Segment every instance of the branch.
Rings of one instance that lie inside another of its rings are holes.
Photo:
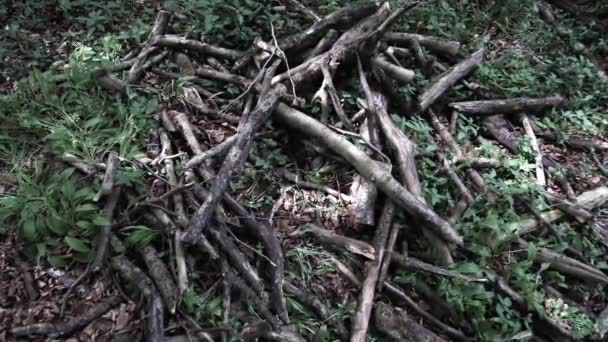
[[[442,75],[429,85],[418,98],[419,102],[419,108],[420,112],[424,112],[451,87],[459,81],[471,73],[483,60],[485,49],[481,48],[464,60],[450,68]]]
[[[416,42],[434,52],[444,54],[451,56],[454,56],[458,54],[461,44],[455,41],[451,41],[443,38],[432,36],[427,36],[418,34],[406,33],[397,33],[391,32],[385,34],[384,37],[389,43],[409,48]]]
[[[90,310],[81,315],[75,317],[68,321],[59,323],[41,323],[18,327],[11,328],[11,334],[17,337],[36,336],[46,336],[51,339],[62,338],[68,337],[81,330],[95,320],[100,317],[123,301],[122,297],[118,296],[113,296],[108,299],[98,304]]]
[[[373,160],[347,140],[313,118],[286,105],[279,104],[276,111],[276,117],[293,128],[327,146],[346,160],[358,170],[361,175],[371,181],[399,206],[439,235],[444,240],[458,245],[462,245],[462,238],[449,223],[442,219],[430,208],[419,201],[404,188],[390,173],[384,166]]]
[[[540,112],[549,109],[558,107],[564,103],[564,98],[560,96],[550,96],[552,97],[536,98],[518,98],[499,100],[467,101],[465,102],[453,102],[449,104],[450,107],[462,113],[477,115],[482,115],[507,114],[527,112]]]
[[[361,255],[371,260],[375,260],[375,249],[370,245],[362,241],[339,235],[310,223],[301,226],[296,230],[289,234],[290,237],[296,237],[305,235],[307,233],[311,233],[323,244],[343,248],[353,253]]]
[[[351,321],[351,342],[365,342],[371,313],[374,301],[375,291],[383,260],[385,256],[385,248],[395,211],[395,205],[388,199],[384,206],[375,235],[373,243],[375,250],[375,259],[366,263],[364,269],[365,277],[359,295],[357,309],[353,315]]]

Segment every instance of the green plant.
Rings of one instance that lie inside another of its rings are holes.
[[[4,222],[14,222],[19,228],[19,235],[27,241],[36,245],[38,258],[44,258],[55,267],[63,266],[69,254],[66,247],[70,249],[74,258],[81,261],[88,261],[92,255],[91,241],[100,227],[108,224],[106,217],[93,200],[96,193],[95,188],[88,186],[83,187],[75,174],[73,168],[69,168],[59,173],[50,172],[42,167],[36,174],[30,176],[22,173],[17,174],[18,185],[17,192],[10,196],[3,197],[0,201],[0,219]]]

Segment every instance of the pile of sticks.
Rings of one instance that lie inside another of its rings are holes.
[[[562,97],[498,99],[465,80],[484,60],[485,48],[481,47],[469,54],[459,43],[436,37],[390,31],[415,3],[391,10],[388,3],[369,2],[341,9],[322,18],[302,5],[293,7],[314,22],[305,30],[279,39],[272,28],[272,41],[257,40],[247,52],[227,49],[192,38],[189,33],[172,32],[171,21],[181,19],[161,10],[146,42],[117,65],[97,71],[96,79],[106,90],[126,95],[131,92],[153,96],[141,83],[154,73],[164,85],[186,76],[190,82],[161,105],[156,116],[158,126],[151,135],[147,158],[135,163],[146,172],[151,184],[148,199],[136,200],[132,191],[113,182],[118,168],[124,161],[112,153],[106,164],[102,191],[99,195],[111,223],[100,234],[97,257],[86,274],[98,272],[109,257],[109,267],[146,297],[145,332],[148,341],[165,340],[167,318],[185,321],[191,335],[203,340],[228,340],[237,333],[244,340],[266,339],[303,342],[305,338],[290,328],[284,292],[311,308],[342,339],[365,342],[371,322],[380,333],[400,341],[468,340],[474,334],[469,323],[450,314],[440,319],[434,310],[427,310],[390,280],[391,266],[463,281],[484,283],[511,298],[520,311],[534,315],[534,333],[557,341],[572,338],[571,333],[538,312],[498,274],[483,279],[448,270],[455,257],[467,252],[466,242],[454,225],[476,200],[491,200],[500,197],[487,186],[481,173],[487,168],[500,168],[505,160],[483,159],[467,153],[455,137],[458,115],[478,116],[490,137],[516,155],[520,137],[510,122],[520,123],[536,154],[536,182],[544,188],[551,179],[560,184],[568,196],[546,193],[558,210],[535,214],[528,220],[513,223],[509,234],[491,242],[496,246],[506,244],[527,245],[521,237],[566,215],[582,222],[593,219],[590,210],[608,201],[608,188],[602,187],[577,197],[556,162],[542,155],[536,139],[557,140],[560,134],[540,130],[528,114],[546,112],[566,103]],[[308,139],[322,153],[310,163],[317,166],[323,158],[333,158],[356,169],[349,195],[323,185],[305,182],[287,171],[282,175],[291,182],[333,195],[347,202],[355,223],[375,227],[374,239],[368,242],[342,236],[312,223],[291,232],[291,238],[310,233],[322,244],[356,253],[363,262],[349,265],[335,260],[336,267],[359,291],[357,308],[348,324],[334,318],[334,311],[305,289],[284,280],[285,262],[282,242],[268,219],[259,219],[230,192],[230,181],[244,169],[257,136],[271,118]],[[417,169],[418,147],[394,123],[388,112],[423,117],[431,123],[444,149],[430,156],[439,161],[440,170],[453,184],[460,199],[449,212],[439,213],[424,199]],[[224,289],[224,326],[203,329],[179,309],[181,297],[189,287],[192,273],[213,269],[220,275]],[[108,255],[111,231],[136,221],[160,229],[169,240],[169,256],[151,246],[119,256]],[[608,276],[588,263],[543,249],[535,258],[568,276],[602,284],[608,283]],[[424,232],[422,236],[433,249],[433,264],[396,251],[401,241],[413,238],[401,232],[403,225],[395,220],[396,212],[401,211]],[[349,77],[357,79],[361,92],[360,111],[350,116],[341,103],[336,86]],[[254,306],[260,320],[245,325],[240,332],[231,330],[231,304]],[[205,123],[218,122],[233,134],[217,144],[202,141]],[[445,102],[450,89],[461,84],[470,89],[480,100]],[[232,83],[243,91],[237,98],[225,98],[206,88],[210,80],[221,86]],[[411,83],[417,76],[429,79],[428,85],[407,99],[396,90],[398,86]],[[55,326],[51,332],[20,326],[11,330],[17,336],[39,335],[68,336]],[[439,308],[447,307],[433,291],[421,285],[415,290],[428,302]],[[608,144],[580,138],[567,141],[576,147],[606,150]],[[306,94],[322,107],[319,119],[303,112]],[[261,242],[264,252],[242,248],[242,239]],[[95,174],[99,168],[70,160],[84,172]],[[462,179],[454,166],[466,168]],[[128,201],[134,205],[123,207],[117,204]]]

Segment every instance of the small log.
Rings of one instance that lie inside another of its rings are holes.
[[[466,59],[455,65],[449,69],[428,86],[418,98],[419,104],[419,111],[424,112],[451,87],[459,81],[471,73],[483,60],[485,49],[481,48],[472,54]]]
[[[165,340],[164,333],[164,314],[163,305],[161,297],[150,278],[140,269],[133,264],[123,255],[112,258],[111,267],[118,272],[130,283],[140,290],[146,298],[147,304],[147,313],[144,331],[146,341],[161,342]]]
[[[11,334],[17,337],[38,336],[45,336],[51,339],[62,338],[66,338],[83,329],[92,322],[119,304],[124,300],[119,296],[113,296],[108,299],[98,304],[89,311],[79,316],[73,318],[65,322],[57,323],[41,323],[18,327],[13,327],[10,331]]]
[[[191,39],[184,38],[172,35],[159,35],[151,40],[152,45],[176,49],[181,49],[188,50],[192,52],[231,60],[235,60],[242,56],[243,52],[235,50],[219,47]]]
[[[446,341],[431,331],[419,324],[408,316],[406,312],[398,308],[394,308],[382,302],[378,302],[374,308],[375,326],[379,331],[394,341],[405,342],[444,342]]]
[[[465,101],[467,102],[454,102],[449,104],[450,107],[462,113],[474,115],[484,115],[507,114],[527,112],[540,112],[549,109],[558,107],[564,103],[564,98],[560,96],[550,96],[552,97],[536,98],[518,98],[499,100]]]
[[[179,298],[178,290],[167,267],[162,260],[158,257],[158,253],[154,247],[150,246],[146,246],[141,252],[143,259],[146,264],[150,275],[157,287],[164,301],[166,306],[171,314],[175,314],[178,303],[178,296]]]
[[[307,232],[313,234],[322,244],[326,244],[331,246],[343,248],[353,253],[361,255],[371,260],[375,260],[375,248],[365,242],[336,234],[326,229],[325,229],[313,224],[309,223],[299,227],[299,228],[288,235],[292,237],[304,236]]]
[[[382,70],[389,76],[394,79],[402,83],[409,83],[413,81],[415,77],[415,72],[409,69],[407,69],[391,63],[383,57],[376,56],[371,58],[371,62],[373,66]]]
[[[182,232],[182,228],[188,224],[188,220],[185,208],[182,193],[176,192],[173,197],[174,208],[177,214],[177,218],[179,225],[176,229],[174,242],[175,246],[177,272],[178,276],[178,286],[180,294],[184,292],[188,289],[188,283],[187,268],[184,253],[184,248],[180,239]],[[174,189],[179,187],[180,183],[177,177],[174,164],[172,159],[166,158],[163,161],[166,174],[169,181],[169,185]],[[191,131],[191,127],[188,124],[186,117],[180,124],[181,130],[183,134],[190,144],[193,151],[202,149],[198,146],[198,142]],[[166,154],[172,155],[172,150],[171,143],[167,134],[162,128],[158,128],[159,136],[161,143],[161,155]]]
[[[357,309],[353,315],[351,321],[351,342],[365,342],[374,300],[376,288],[380,271],[385,254],[385,248],[395,212],[395,205],[389,200],[387,200],[382,211],[373,241],[373,245],[375,250],[375,259],[365,263],[364,270],[365,277],[363,281],[359,295]]]
[[[284,104],[279,104],[275,113],[276,117],[286,124],[323,144],[341,156],[357,169],[362,176],[371,181],[399,206],[409,213],[447,242],[451,242],[457,245],[462,245],[462,238],[451,225],[440,217],[430,208],[419,201],[404,188],[390,173],[384,166],[373,160],[346,139],[311,117]]]
[[[415,42],[423,46],[436,53],[443,54],[450,56],[454,56],[458,54],[461,44],[455,41],[451,41],[440,37],[417,34],[407,33],[389,32],[384,35],[384,39],[395,45],[410,48]]]
[[[466,156],[465,157],[457,158],[455,161],[456,164],[461,164],[465,166],[477,169],[491,169],[500,167],[503,164],[500,160],[488,158],[470,157]]]

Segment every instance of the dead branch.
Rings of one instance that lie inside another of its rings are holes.
[[[416,314],[428,321],[431,324],[442,330],[448,335],[458,341],[469,341],[470,339],[457,329],[443,322],[418,305],[415,301],[406,294],[398,287],[387,281],[384,285],[385,290],[387,293],[405,304],[405,306]]]
[[[351,203],[348,208],[349,213],[353,216],[353,220],[356,225],[366,225],[371,226],[375,225],[376,220],[375,213],[375,205],[378,195],[377,187],[369,180],[358,174],[353,177],[349,192],[351,200]],[[360,128],[360,136],[365,140],[370,141],[369,126],[366,119]]]
[[[561,198],[555,194],[547,192],[542,192],[543,196],[553,205],[566,214],[577,220],[578,222],[583,223],[588,221],[593,218],[593,214],[586,209],[574,203],[572,203],[565,199]]]
[[[333,312],[316,297],[313,294],[299,288],[288,281],[284,281],[283,286],[286,292],[297,299],[301,303],[311,308],[315,314],[325,322],[327,322],[335,329],[337,334],[344,340],[348,339],[348,332],[340,318],[336,317],[334,312]]]
[[[393,251],[390,255],[391,260],[396,263],[400,266],[408,270],[424,272],[440,276],[472,282],[483,282],[487,281],[486,279],[472,278],[468,276],[452,271],[441,268],[412,257],[407,257]]]
[[[548,336],[552,338],[551,341],[574,341],[573,337],[570,332],[561,327],[558,323],[553,321],[545,315],[537,312],[534,308],[529,305],[525,297],[510,287],[508,283],[501,276],[496,276],[496,279],[493,285],[499,291],[511,299],[517,309],[525,314],[531,313],[533,317],[533,328],[536,334],[543,336]]]
[[[522,113],[519,117],[522,123],[525,132],[528,137],[533,150],[536,154],[535,159],[537,184],[542,187],[546,187],[546,182],[544,170],[543,165],[543,157],[541,152],[539,146],[537,139],[529,119],[527,115]]]
[[[111,265],[113,269],[121,274],[126,280],[143,293],[147,301],[147,314],[144,332],[147,341],[161,342],[164,341],[164,313],[162,299],[150,278],[140,269],[133,264],[123,255],[112,258]]]
[[[276,111],[276,117],[288,125],[313,138],[327,146],[345,159],[358,170],[361,175],[371,181],[400,207],[425,224],[425,226],[434,231],[445,241],[461,245],[463,240],[450,224],[441,218],[430,208],[419,201],[404,188],[390,173],[384,166],[373,160],[347,140],[313,118],[286,105],[279,104]]]
[[[175,314],[178,303],[178,296],[179,298],[178,290],[167,267],[161,259],[159,258],[158,253],[154,247],[150,246],[146,246],[141,252],[143,259],[146,264],[149,273],[157,287],[164,301],[166,306],[171,314]]]
[[[460,178],[452,168],[450,163],[444,155],[440,153],[439,158],[442,163],[442,168],[440,171],[444,172],[452,181],[455,185],[463,199],[466,200],[469,206],[473,204],[474,200],[473,196],[469,190]]]
[[[340,119],[345,128],[351,131],[354,131],[354,127],[352,123],[348,117],[345,113],[343,109],[335,87],[332,79],[332,75],[327,64],[322,64],[321,69],[323,77],[323,83],[322,87],[327,94],[328,94],[333,106],[334,110]]]
[[[393,308],[383,302],[379,302],[374,306],[375,320],[375,325],[378,329],[381,332],[392,340],[396,341],[415,342],[444,342],[445,340],[416,322],[408,316],[406,312],[398,308]]]
[[[232,146],[236,140],[236,134],[228,138],[219,144],[207,150],[200,154],[196,155],[190,159],[184,164],[184,168],[188,169],[198,167],[202,163],[214,157],[224,155]]]
[[[608,201],[608,187],[602,186],[586,192],[578,196],[575,204],[588,210],[593,209],[602,205]],[[512,232],[516,235],[521,235],[529,233],[535,229],[541,223],[534,218],[528,218],[519,221],[511,223],[507,226],[507,230]],[[549,210],[551,211],[540,213],[547,222],[553,222],[562,218],[565,214],[560,210]]]
[[[241,223],[253,231],[257,238],[261,240],[264,246],[266,253],[272,262],[270,266],[271,290],[270,304],[275,311],[286,324],[289,322],[285,300],[283,294],[283,289],[282,285],[283,281],[285,263],[281,244],[272,227],[265,222],[257,220],[250,213],[228,194],[224,194],[223,201],[227,208],[233,212],[238,218]]]
[[[582,279],[603,284],[608,284],[608,276],[598,269],[592,266],[574,259],[550,250],[545,248],[540,248],[535,255],[534,260],[539,263],[548,263],[551,268],[568,275]],[[524,248],[528,248],[528,243],[522,239],[518,239],[518,243]]]
[[[158,36],[165,34],[167,30],[169,22],[171,16],[169,12],[161,10],[157,15],[154,25],[140,53],[133,60],[133,64],[128,73],[128,82],[132,84],[138,81],[142,76],[146,68],[144,66],[149,56],[156,52],[159,48],[152,46],[153,40]]]
[[[371,260],[375,260],[375,248],[365,242],[336,234],[326,229],[324,229],[316,225],[310,223],[301,226],[296,230],[289,234],[290,237],[295,237],[302,236],[308,233],[313,234],[322,244],[326,244],[331,246],[343,248],[353,253],[361,255]]]
[[[536,132],[537,136],[556,142],[563,142],[567,145],[574,148],[585,150],[594,149],[602,151],[604,150],[608,150],[608,142],[605,142],[598,139],[578,137],[574,136],[566,137],[557,132]]]
[[[317,45],[303,56],[302,60],[305,61],[309,59],[317,56],[327,51],[336,42],[339,37],[339,32],[333,29],[329,29],[323,37],[317,44]]]
[[[351,321],[351,342],[365,342],[371,313],[374,301],[376,287],[385,252],[385,248],[395,212],[395,205],[388,199],[384,206],[374,238],[374,240],[372,244],[375,250],[375,260],[366,262],[364,268],[365,277],[360,290],[357,309],[353,315]]]
[[[98,244],[98,250],[97,250],[95,259],[91,265],[91,269],[96,272],[101,268],[105,261],[107,255],[110,242],[111,234],[112,223],[114,215],[114,211],[117,205],[118,200],[120,196],[120,187],[114,189],[114,192],[110,196],[104,207],[104,211],[108,222],[100,231],[97,246]]]
[[[465,102],[454,102],[449,104],[450,107],[462,113],[477,115],[483,115],[506,114],[528,112],[540,112],[549,109],[558,107],[564,103],[564,98],[560,96],[550,96],[552,97],[538,98],[518,98],[499,100],[467,101]]]
[[[389,76],[394,79],[403,83],[410,83],[415,77],[414,71],[407,69],[391,63],[382,57],[376,56],[371,58],[371,62],[374,67],[381,69]]]
[[[394,223],[391,228],[385,249],[385,254],[389,255],[393,252],[399,233],[402,228],[400,224]],[[377,291],[381,293],[388,273],[388,269],[391,263],[389,257],[384,257],[382,260],[382,264],[380,270],[377,283]]]
[[[118,296],[113,296],[108,299],[95,306],[94,308],[79,316],[73,318],[65,322],[57,323],[41,323],[18,327],[15,327],[10,330],[11,334],[17,337],[36,336],[46,336],[51,339],[68,337],[81,330],[89,324],[123,301],[122,297]]]
[[[297,0],[286,0],[289,6],[293,7],[296,11],[302,14],[307,17],[314,22],[318,22],[321,21],[321,17],[319,16],[313,11],[305,6],[300,2]]]
[[[418,34],[389,32],[385,34],[384,37],[388,42],[400,46],[410,48],[415,42],[423,46],[436,53],[445,54],[449,56],[455,56],[459,51],[461,44],[455,41],[451,41],[443,38],[432,36],[427,36]]]
[[[451,87],[459,81],[471,73],[483,60],[485,49],[481,48],[472,54],[466,59],[453,66],[431,83],[418,98],[419,104],[418,104],[420,112],[424,112]]]
[[[373,44],[379,37],[375,37],[376,29],[389,17],[389,7],[387,2],[379,7],[376,13],[363,19],[353,27],[341,35],[339,39],[334,44],[330,50],[307,61],[285,73],[275,76],[272,82],[275,84],[289,79],[297,85],[307,81],[311,81],[319,75],[323,66],[327,65],[330,75],[334,73],[338,66],[353,56],[353,52],[358,51],[367,42]]]
[[[286,92],[286,88],[281,85],[275,85],[269,92],[268,96],[261,102],[256,107],[247,120],[240,123],[235,143],[228,152],[213,184],[210,190],[210,195],[201,206],[194,217],[191,220],[188,229],[182,237],[182,240],[191,244],[196,243],[200,237],[205,226],[206,226],[229,183],[232,173],[239,171],[242,167],[251,148],[254,134],[258,131],[271,114],[278,103],[280,97]]]
[[[159,35],[151,40],[152,45],[176,49],[188,50],[195,53],[233,60],[237,59],[243,55],[243,52],[238,51],[215,46],[209,44],[194,40],[171,35]]]
[[[241,252],[228,235],[228,229],[224,222],[215,222],[214,226],[207,230],[208,235],[214,243],[220,246],[222,251],[228,259],[230,263],[239,273],[256,292],[257,293],[262,293],[264,288],[263,282],[244,254]]]
[[[118,169],[120,162],[119,155],[110,151],[107,162],[104,176],[100,190],[93,200],[97,203],[101,197],[106,196],[112,193],[114,187],[115,179]]]
[[[298,49],[305,48],[313,44],[325,34],[330,29],[354,23],[370,15],[379,8],[379,3],[369,1],[362,4],[355,4],[345,8],[336,11],[328,15],[319,21],[316,22],[308,28],[294,35],[286,37],[280,40],[278,46],[284,51],[288,52],[292,49]]]

